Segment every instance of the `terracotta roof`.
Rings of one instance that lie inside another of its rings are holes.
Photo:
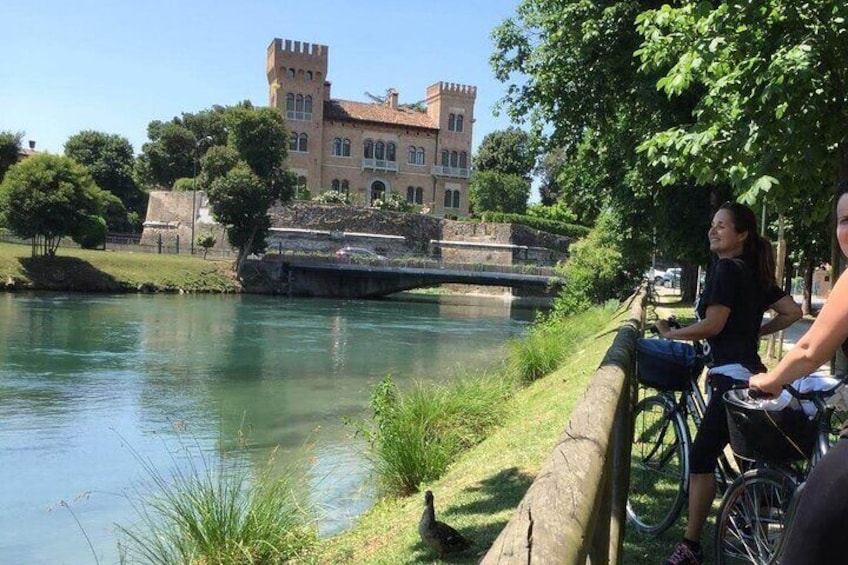
[[[378,104],[356,102],[343,100],[324,101],[324,120],[361,121],[365,121],[385,124],[416,127],[430,129],[439,129],[426,113],[406,108],[393,109],[387,106]]]

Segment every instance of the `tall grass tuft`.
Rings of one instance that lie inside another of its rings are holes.
[[[505,412],[505,401],[513,389],[509,382],[493,376],[471,377],[450,385],[415,385],[409,392],[401,393],[389,374],[375,388],[371,400],[373,422],[369,424],[355,424],[358,430],[364,433],[370,444],[369,456],[381,487],[386,494],[406,495],[417,491],[421,483],[432,481],[441,476],[458,454],[483,440],[490,429],[501,421]]]
[[[551,315],[535,324],[526,336],[508,342],[507,374],[522,384],[527,384],[556,370],[573,352],[577,344],[598,331],[618,306],[617,301],[610,301],[603,306],[598,306],[570,316]]]
[[[279,473],[274,464],[276,450],[262,468],[253,470],[247,457],[223,459],[213,466],[201,455],[181,462],[171,453],[174,469],[169,476],[164,475],[149,461],[133,450],[133,454],[143,467],[149,479],[146,492],[130,498],[140,522],[130,526],[117,526],[122,538],[122,562],[164,565],[182,564],[203,565],[221,564],[234,565],[285,563],[311,545],[316,539],[315,530],[297,499],[293,469]]]

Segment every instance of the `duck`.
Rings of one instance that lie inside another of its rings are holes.
[[[434,495],[429,489],[425,494],[425,509],[419,523],[419,534],[423,543],[437,553],[441,560],[446,555],[463,551],[472,545],[471,541],[466,538],[451,526],[436,520],[434,506]]]

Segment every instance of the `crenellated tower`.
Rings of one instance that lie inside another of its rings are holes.
[[[276,38],[268,46],[266,64],[266,70],[269,87],[269,105],[281,111],[294,138],[290,146],[288,162],[297,174],[305,180],[305,184],[319,186],[323,154],[322,134],[323,116],[323,101],[329,98],[330,83],[326,81],[328,66],[329,48],[325,45]]]

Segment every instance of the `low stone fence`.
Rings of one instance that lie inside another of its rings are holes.
[[[621,326],[583,398],[576,407],[554,450],[520,503],[514,515],[481,562],[486,565],[521,564],[603,564],[619,562],[623,540],[632,429],[632,411],[635,389],[635,346],[644,322],[645,291],[641,290],[631,298],[629,319]]]

